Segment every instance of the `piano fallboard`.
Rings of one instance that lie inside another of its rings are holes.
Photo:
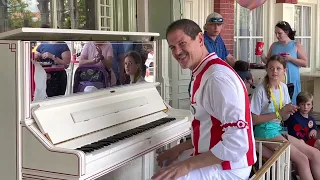
[[[35,119],[42,133],[46,134],[53,144],[57,144],[97,131],[138,118],[152,114],[166,109],[161,97],[155,88],[155,84],[143,83],[139,89],[136,89],[135,86],[131,87],[109,89],[103,90],[99,93],[76,95],[77,98],[73,97],[66,97],[70,101],[50,104],[41,102],[35,105],[32,111],[34,119]]]

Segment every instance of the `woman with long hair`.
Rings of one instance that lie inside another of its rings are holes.
[[[278,41],[273,43],[270,48],[266,57],[264,54],[261,56],[261,60],[265,63],[267,63],[267,59],[273,55],[279,55],[283,57],[286,62],[287,70],[286,79],[286,83],[293,83],[294,87],[294,91],[292,99],[294,105],[296,103],[296,99],[297,95],[301,92],[301,85],[299,67],[307,67],[307,55],[305,50],[299,41],[295,41],[295,37],[296,31],[292,30],[292,29],[289,23],[285,21],[279,21],[275,27],[275,34],[278,40]]]
[[[125,55],[125,71],[128,76],[130,76],[130,84],[139,82],[143,82],[145,81],[143,72],[144,72],[142,67],[145,65],[142,65],[142,61],[141,57],[138,52],[132,51],[131,51]]]

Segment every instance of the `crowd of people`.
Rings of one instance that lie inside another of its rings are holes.
[[[192,135],[191,139],[161,153],[157,158],[158,163],[162,168],[151,178],[155,180],[169,179],[188,180],[200,179],[204,180],[223,179],[228,180],[249,179],[252,167],[256,162],[255,138],[290,142],[290,157],[296,168],[301,179],[305,180],[320,179],[320,172],[316,170],[320,165],[320,142],[317,138],[317,127],[315,121],[310,114],[313,104],[313,95],[307,92],[301,92],[301,85],[299,68],[307,66],[307,55],[302,45],[295,38],[295,32],[287,21],[279,21],[275,26],[275,35],[278,40],[271,45],[267,54],[261,54],[261,61],[265,64],[266,76],[261,84],[253,84],[254,77],[250,72],[250,64],[245,61],[238,60],[229,53],[220,34],[223,28],[224,19],[220,14],[215,12],[207,17],[203,32],[197,23],[187,19],[181,19],[174,22],[169,25],[166,32],[167,41],[173,56],[182,68],[192,70],[192,76],[189,86],[191,108],[194,118],[191,123]],[[90,42],[85,44],[80,55],[80,66],[97,66],[105,69],[111,86],[129,83],[143,82],[145,74],[144,57],[133,48],[127,52],[121,43],[97,42]],[[66,67],[70,63],[71,55],[68,46],[64,43],[49,42],[40,44],[35,51],[37,61],[46,61]],[[269,159],[277,149],[277,145],[265,144],[261,155]],[[60,91],[51,88],[47,89],[47,94],[51,96],[64,94],[66,81],[62,81],[64,85],[59,85]],[[66,79],[66,73],[52,73],[49,78]],[[293,96],[289,95],[287,83],[293,84],[294,89]],[[248,89],[254,89],[252,94],[248,94]]]
[[[143,49],[143,45],[138,42],[107,42],[93,41],[85,43],[79,55],[79,67],[77,70],[81,73],[75,73],[80,76],[73,79],[75,83],[73,92],[91,92],[98,89],[119,85],[131,84],[145,81],[146,69],[147,68],[145,64],[148,52]],[[49,41],[51,42],[42,42],[37,46],[35,46],[33,50],[34,54],[34,60],[45,66],[53,66],[56,68],[45,68],[51,70],[46,72],[47,76],[46,86],[46,90],[47,97],[65,95],[67,86],[67,74],[65,70],[69,67],[72,57],[69,46],[64,42]],[[95,82],[89,82],[95,80],[104,82],[103,85],[98,84]],[[48,28],[48,26],[40,26],[43,28]],[[86,87],[78,87],[82,85]],[[81,82],[81,79],[86,82]]]
[[[166,179],[190,180],[196,179],[209,180],[222,179],[229,180],[248,179],[252,167],[256,162],[255,138],[271,140],[290,141],[290,157],[301,179],[307,180],[316,179],[320,180],[320,172],[316,170],[320,165],[320,142],[317,138],[317,127],[315,121],[310,114],[312,107],[313,95],[307,92],[301,92],[301,86],[299,68],[307,66],[307,56],[303,47],[295,38],[295,33],[288,22],[280,21],[275,25],[275,34],[278,40],[272,44],[267,55],[261,54],[261,60],[265,65],[266,75],[260,84],[253,84],[254,77],[250,72],[250,64],[245,61],[238,61],[228,52],[220,34],[223,27],[223,17],[217,13],[212,13],[207,17],[203,33],[199,26],[191,20],[183,19],[171,23],[167,29],[166,37],[173,56],[177,60],[181,67],[191,69],[192,75],[189,90],[191,105],[191,111],[194,116],[191,123],[192,139],[162,152],[157,157],[158,163],[162,168],[151,178],[155,180]],[[270,158],[279,145],[263,145],[262,155],[266,158]],[[287,84],[293,84],[294,90],[293,95],[290,96]],[[252,95],[247,93],[249,88],[254,89]]]

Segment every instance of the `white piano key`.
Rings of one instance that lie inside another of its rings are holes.
[[[181,120],[183,119],[177,119],[177,120],[167,123],[152,129],[146,131],[141,133],[125,139],[111,144],[111,145],[105,147],[86,154],[86,159],[87,163],[91,163],[90,162],[113,153],[115,153],[122,149],[129,147],[134,144],[138,143],[138,142],[147,140],[151,138],[154,138],[154,136],[163,132],[171,129],[175,129],[177,130],[179,125],[187,123],[187,119]],[[166,139],[162,138],[160,139],[164,140]],[[188,123],[189,127],[191,126]]]

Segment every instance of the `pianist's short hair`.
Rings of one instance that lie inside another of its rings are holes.
[[[195,39],[200,32],[202,32],[202,31],[198,24],[193,21],[189,19],[179,19],[179,20],[172,22],[168,27],[166,31],[166,39],[168,35],[168,34],[172,32],[177,30],[181,30],[193,40]]]

